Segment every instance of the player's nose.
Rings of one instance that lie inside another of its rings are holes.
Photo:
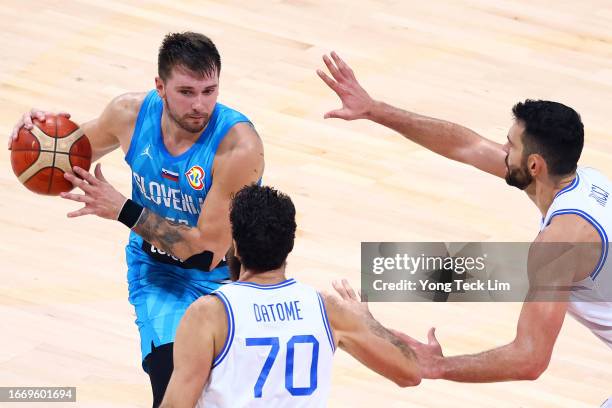
[[[198,95],[194,100],[192,104],[192,109],[195,111],[200,111],[204,108],[205,104],[205,100],[204,96],[200,95]]]

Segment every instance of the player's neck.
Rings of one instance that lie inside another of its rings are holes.
[[[551,178],[549,177],[541,181],[535,180],[526,190],[527,193],[539,209],[543,217],[546,215],[549,209],[552,204],[557,193],[572,183],[576,176],[575,172],[567,176],[564,176],[559,178],[555,177]]]
[[[164,112],[162,116],[161,125],[163,143],[168,151],[169,152],[174,155],[178,155],[189,149],[199,138],[202,132],[192,133],[182,128],[176,123]]]
[[[239,277],[239,281],[248,282],[264,285],[271,285],[285,281],[287,279],[285,273],[285,265],[283,264],[280,268],[264,272],[254,272],[250,270],[242,268]]]

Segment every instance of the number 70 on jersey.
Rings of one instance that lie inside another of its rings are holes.
[[[312,335],[295,335],[289,339],[286,345],[285,378],[285,387],[291,395],[296,396],[310,395],[317,389],[317,375],[319,348],[319,341]],[[280,346],[278,337],[261,337],[257,338],[246,338],[246,347],[270,347],[270,351],[267,357],[257,380],[254,386],[254,398],[262,398],[263,387],[279,353]],[[295,348],[295,344],[312,344],[312,355],[311,357],[309,387],[294,387],[294,370]]]

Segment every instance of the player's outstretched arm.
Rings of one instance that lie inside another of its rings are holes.
[[[160,408],[194,408],[208,380],[216,351],[215,347],[220,349],[227,335],[227,320],[223,306],[216,296],[206,296],[200,298],[188,308],[178,327],[173,348],[173,371]]]
[[[421,378],[420,371],[414,354],[410,347],[402,342],[393,334],[382,326],[370,313],[366,303],[362,303],[346,280],[340,282],[334,282],[333,286],[340,295],[341,299],[328,294],[322,293],[326,309],[336,343],[343,349],[369,368],[403,387],[419,385]]]
[[[126,152],[129,145],[132,130],[137,117],[140,106],[145,95],[144,93],[127,93],[114,98],[105,108],[99,117],[79,125],[88,138],[92,148],[92,162],[121,146]],[[44,121],[46,116],[53,115],[53,112],[33,108],[28,112],[24,113],[20,119],[15,125],[9,137],[8,144],[9,150],[13,140],[17,140],[19,131],[23,126],[27,129],[32,129],[34,119]],[[56,114],[69,118],[70,114],[66,112],[60,112]]]
[[[576,274],[587,274],[591,272],[599,259],[600,242],[594,242],[592,235],[585,226],[570,219],[573,215],[563,215],[554,220],[548,228],[541,233],[530,249],[527,268],[530,280],[530,291],[520,313],[515,339],[509,344],[477,354],[445,357],[432,329],[428,336],[428,343],[421,343],[402,333],[394,332],[404,341],[414,349],[418,357],[424,378],[441,379],[463,382],[493,382],[513,380],[535,380],[545,371],[548,366],[557,337],[562,326],[567,309],[569,292]],[[569,236],[578,238],[578,243],[562,242]],[[592,236],[583,235],[585,230]]]
[[[567,306],[564,302],[525,302],[523,306],[520,316],[515,339],[510,344],[476,354],[444,357],[439,343],[435,336],[435,329],[430,329],[428,336],[428,343],[421,343],[403,333],[394,331],[396,335],[415,350],[421,367],[423,378],[434,379],[444,379],[453,381],[474,383],[507,381],[514,380],[535,380],[544,372],[548,365],[558,333],[562,325]]]
[[[453,160],[468,164],[486,172],[504,178],[506,173],[505,159],[506,153],[502,145],[485,138],[473,131],[461,125],[412,113],[372,99],[357,80],[353,71],[346,62],[339,57],[336,53],[332,51],[331,56],[323,55],[323,60],[332,76],[331,78],[321,70],[316,70],[319,76],[339,97],[342,103],[342,108],[325,113],[324,118],[338,118],[346,120],[368,119],[387,127],[401,134],[408,139],[434,152]]]
[[[229,208],[232,196],[244,186],[257,182],[263,174],[264,163],[262,142],[252,125],[245,123],[238,123],[227,134],[218,149],[213,168],[213,184],[204,202],[197,226],[193,227],[166,219],[150,210],[142,207],[130,201],[106,181],[98,163],[93,175],[77,167],[73,168],[77,176],[66,173],[65,178],[82,190],[85,194],[61,193],[62,198],[84,203],[85,207],[67,214],[71,217],[93,214],[108,219],[120,220],[154,246],[184,261],[188,261],[200,268],[207,269],[215,267],[223,258],[231,244],[231,231],[229,219]]]

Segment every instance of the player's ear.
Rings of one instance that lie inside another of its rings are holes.
[[[240,260],[240,257],[237,251],[237,247],[236,243],[234,239],[232,239],[232,245],[234,257],[235,257]]]
[[[539,154],[530,154],[527,160],[527,167],[530,174],[534,177],[542,173],[545,167],[546,167],[546,163],[543,157]]]
[[[165,96],[165,84],[163,80],[159,77],[156,77],[155,79],[155,83],[158,94],[161,97],[159,98],[164,98]]]

